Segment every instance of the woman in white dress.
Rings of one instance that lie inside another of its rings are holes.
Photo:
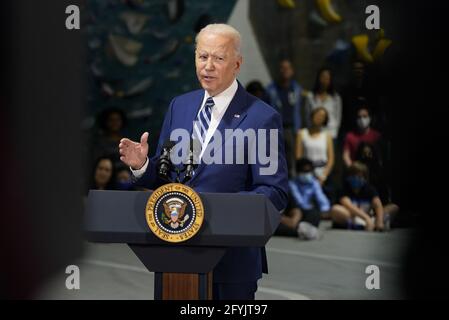
[[[311,113],[310,120],[311,125],[307,128],[299,130],[297,134],[296,149],[296,159],[306,158],[313,162],[314,168],[314,173],[322,185],[324,185],[332,171],[334,164],[334,150],[332,138],[330,133],[324,129],[329,119],[327,110],[323,107],[315,108]]]

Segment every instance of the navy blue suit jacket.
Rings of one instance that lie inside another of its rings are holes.
[[[272,175],[260,175],[259,168],[268,166],[260,164],[259,160],[254,164],[248,163],[247,158],[243,164],[199,164],[194,176],[187,184],[198,192],[237,193],[254,193],[266,195],[278,210],[282,211],[287,206],[288,182],[288,174],[283,141],[281,116],[276,110],[259,99],[249,94],[239,83],[237,91],[217,128],[225,138],[225,129],[270,129],[278,129],[278,144],[277,171]],[[204,97],[204,90],[200,89],[177,97],[172,100],[164,120],[155,157],[150,159],[148,167],[144,175],[136,181],[137,185],[153,189],[165,183],[157,177],[156,163],[161,152],[162,146],[170,137],[172,130],[182,128],[192,132],[193,124]],[[255,281],[261,277],[263,272],[267,272],[265,248],[230,248],[214,270],[213,282],[244,282]]]

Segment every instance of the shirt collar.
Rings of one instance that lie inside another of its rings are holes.
[[[236,79],[234,79],[234,80],[230,86],[226,89],[220,93],[212,97],[214,101],[216,109],[220,110],[220,111],[224,109],[228,106],[235,95],[238,89],[238,83]],[[205,90],[205,95],[203,101],[203,105],[208,98],[211,97],[209,93]]]

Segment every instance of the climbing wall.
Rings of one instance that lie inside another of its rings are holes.
[[[226,22],[235,4],[234,0],[228,1],[208,0],[202,1],[188,0],[89,0],[86,5],[84,18],[88,55],[88,109],[83,126],[86,131],[94,130],[94,118],[97,113],[110,106],[122,107],[130,121],[125,133],[129,137],[136,139],[144,129],[150,131],[150,147],[154,146],[169,102],[174,96],[198,88],[194,64],[194,39],[198,31],[205,25],[212,22]]]
[[[368,31],[365,27],[365,8],[369,5],[379,5],[383,10],[382,17],[395,15],[389,8],[388,1],[375,0],[371,1],[363,0],[250,0],[249,17],[261,51],[272,77],[276,76],[279,59],[285,57],[291,58],[297,72],[297,80],[308,89],[312,88],[317,70],[325,64],[334,68],[337,87],[345,82],[348,75],[350,59],[355,53],[353,38],[359,35],[366,36],[367,45],[366,50],[373,52],[380,36],[378,31]],[[390,37],[394,31],[394,19],[381,19],[381,27],[385,29],[384,37]]]

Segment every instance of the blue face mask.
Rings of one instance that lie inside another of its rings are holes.
[[[308,173],[302,173],[298,175],[298,179],[301,183],[305,184],[309,184],[313,182],[314,181],[314,177],[312,173],[310,172]]]
[[[364,179],[358,176],[349,176],[347,179],[347,181],[353,190],[354,189],[361,189],[365,184],[366,183]]]

